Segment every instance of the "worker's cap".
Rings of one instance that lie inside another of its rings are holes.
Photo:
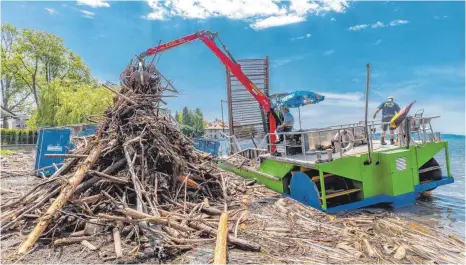
[[[389,96],[388,99],[393,99],[393,96]]]

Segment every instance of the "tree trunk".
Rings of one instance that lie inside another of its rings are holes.
[[[32,76],[32,88],[35,101],[36,107],[39,108],[39,102],[37,88],[36,80],[38,67],[38,59],[36,58],[35,66],[35,70]]]
[[[5,80],[5,84],[3,80],[1,80],[1,89],[3,104],[3,108],[7,109],[8,111],[8,105],[9,97],[7,97],[7,92],[10,86],[10,82],[7,80]],[[3,128],[8,128],[8,117],[6,116],[4,116],[2,120],[3,124]]]

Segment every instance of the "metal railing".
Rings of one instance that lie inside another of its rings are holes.
[[[307,156],[315,155],[316,160],[320,160],[322,153],[326,154],[328,160],[333,158],[332,154],[334,150],[339,153],[339,157],[370,152],[368,150],[360,152],[356,152],[354,147],[363,144],[368,144],[372,153],[374,150],[374,140],[376,140],[376,127],[391,123],[389,122],[378,122],[372,121],[367,124],[368,132],[368,137],[365,137],[365,125],[360,123],[354,123],[341,125],[331,126],[325,128],[288,132],[278,132],[273,134],[278,136],[283,135],[284,141],[279,144],[271,143],[271,133],[266,134],[258,147],[264,146],[269,150],[272,145],[276,145],[278,150],[284,157],[293,156],[286,153],[289,148],[301,148],[301,154],[306,161]],[[441,141],[440,133],[435,133],[431,124],[431,120],[441,116],[417,117],[408,116],[397,129],[394,130],[394,137],[398,138],[397,148],[412,145],[418,145],[434,141]],[[298,145],[289,139],[295,136],[299,136],[301,143]],[[318,148],[311,148],[311,138],[317,138],[318,144],[313,146]],[[323,145],[321,136],[326,133],[327,145]],[[412,134],[418,134],[417,141],[412,137]],[[390,136],[390,129],[388,128],[386,136]],[[359,130],[359,136],[355,137],[357,130]],[[334,136],[329,140],[330,134]],[[376,150],[383,147],[379,145]],[[332,149],[331,153],[326,149]],[[308,149],[306,143],[310,144]],[[344,137],[344,135],[349,135],[349,137]],[[404,132],[408,129],[408,133]]]

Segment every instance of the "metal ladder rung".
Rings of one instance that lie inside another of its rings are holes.
[[[326,194],[326,199],[329,199],[345,195],[358,192],[362,190],[357,188],[355,189],[346,190],[344,191],[335,193],[327,195]],[[319,198],[322,199],[322,197]]]
[[[320,176],[315,176],[310,179],[314,182],[318,181],[320,180]],[[335,174],[327,173],[329,174],[324,174],[324,178],[329,177],[334,175]]]

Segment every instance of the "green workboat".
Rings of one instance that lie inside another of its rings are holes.
[[[219,165],[225,169],[264,185],[270,189],[292,198],[304,204],[326,212],[336,212],[381,204],[399,207],[415,203],[416,199],[429,193],[437,187],[455,182],[450,170],[448,143],[441,139],[440,133],[435,133],[430,123],[440,116],[427,117],[420,115],[406,117],[397,130],[397,143],[382,145],[374,131],[381,123],[369,122],[334,126],[321,129],[305,130],[283,133],[286,139],[280,144],[264,144],[264,149],[258,148],[242,150],[220,161]],[[442,168],[433,157],[443,151],[446,157],[446,174],[442,174]]]

